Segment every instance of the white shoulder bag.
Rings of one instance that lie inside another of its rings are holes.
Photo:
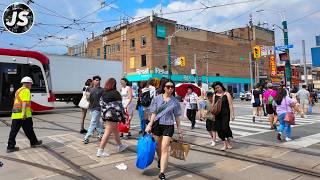
[[[80,101],[78,106],[81,108],[86,109],[90,108],[89,107],[89,102],[90,92],[86,91],[89,89],[87,87],[86,89],[83,93],[83,95]]]

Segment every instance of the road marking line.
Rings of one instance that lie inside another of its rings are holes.
[[[316,133],[318,134],[309,135],[311,136],[306,136],[299,138],[293,140],[288,142],[283,143],[282,145],[289,147],[301,148],[310,146],[312,145],[320,142],[320,133]]]

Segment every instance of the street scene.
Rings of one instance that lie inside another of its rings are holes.
[[[3,0],[0,4],[0,117],[0,176],[4,179],[136,179],[228,179],[259,180],[268,179],[307,180],[320,179],[320,39],[319,24],[320,4],[315,0],[306,1],[298,0],[281,3],[275,0],[187,0],[140,0],[126,1],[122,0],[64,1],[26,0],[21,1]]]

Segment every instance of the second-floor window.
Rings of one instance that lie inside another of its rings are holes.
[[[145,55],[141,55],[141,67],[145,67],[147,65],[146,60],[146,55],[144,54]]]
[[[143,34],[143,36],[141,36],[141,47],[145,47],[147,42],[146,43],[146,38]]]
[[[130,42],[130,48],[135,48],[135,39],[131,39]]]
[[[100,57],[100,48],[98,48],[97,51],[97,56]]]

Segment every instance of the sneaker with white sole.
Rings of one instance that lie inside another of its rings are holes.
[[[129,145],[123,144],[122,144],[118,146],[118,152],[121,152],[125,150],[128,146]]]
[[[212,141],[211,144],[211,146],[215,146],[216,145],[215,141]]]
[[[287,137],[284,139],[287,141],[292,141],[292,139]]]
[[[99,157],[107,157],[111,155],[106,152],[102,150],[104,149],[98,149],[96,156]]]

